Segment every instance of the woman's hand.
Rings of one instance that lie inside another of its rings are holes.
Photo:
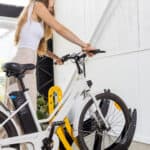
[[[59,57],[52,52],[51,51],[47,51],[47,52],[46,56],[54,60],[55,61],[55,65],[56,64],[62,65],[63,63],[63,62],[60,57]]]
[[[63,64],[63,61],[59,58],[58,57],[55,61],[56,64],[61,65]]]
[[[86,43],[84,47],[82,47],[82,50],[86,52],[89,57],[92,57],[94,55],[88,51],[93,51],[97,48],[92,47],[88,42],[87,45]]]
[[[97,49],[93,47],[92,48],[91,44],[87,43],[83,46],[85,47],[82,47],[82,50],[85,51],[91,51]]]

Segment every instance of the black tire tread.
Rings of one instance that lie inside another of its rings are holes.
[[[124,113],[126,121],[126,128],[128,128],[130,123],[131,117],[130,118],[130,113],[126,105],[122,99],[118,96],[115,94],[110,92],[106,93],[105,92],[103,93],[97,94],[96,97],[97,101],[99,99],[110,99],[115,101],[122,109]],[[84,115],[88,109],[92,104],[93,103],[92,99],[84,106],[86,107],[84,107],[79,120],[79,125],[78,130],[80,130],[81,126],[81,122],[84,118],[83,119]],[[85,145],[85,144],[82,138],[82,135],[79,133],[78,137],[77,137],[79,145],[81,150],[89,150]]]
[[[11,137],[18,136],[17,130],[16,129],[14,125],[10,119],[4,126],[5,129],[8,135],[8,137]],[[0,123],[1,123],[8,118],[7,117],[3,112],[2,112],[0,112]],[[20,146],[17,144],[13,145],[12,146],[12,147],[17,149],[18,150],[20,149]]]

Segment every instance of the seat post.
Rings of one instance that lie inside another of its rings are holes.
[[[24,91],[28,90],[25,88],[25,85],[23,81],[23,77],[25,77],[21,75],[17,77],[20,83],[22,90]]]

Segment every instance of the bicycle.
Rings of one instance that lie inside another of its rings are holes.
[[[90,150],[92,146],[88,144],[87,139],[95,133],[95,137],[103,138],[105,132],[107,132],[107,136],[111,136],[112,143],[105,145],[100,145],[100,148],[104,149],[108,149],[116,143],[124,128],[128,128],[130,120],[130,115],[127,107],[121,98],[112,93],[108,91],[97,95],[96,96],[91,93],[90,90],[92,86],[92,81],[86,79],[85,59],[88,55],[84,52],[79,53],[69,54],[62,57],[62,61],[65,62],[69,60],[73,60],[75,62],[77,69],[72,77],[71,81],[66,89],[64,96],[62,100],[56,107],[53,113],[46,119],[38,120],[36,115],[32,107],[31,100],[28,94],[28,89],[26,89],[22,79],[24,76],[26,71],[34,69],[36,67],[32,64],[28,64],[6,63],[3,67],[4,71],[8,77],[13,76],[19,80],[22,90],[13,92],[9,94],[12,101],[13,101],[16,108],[13,112],[10,112],[7,107],[0,103],[0,128],[3,128],[7,134],[7,138],[0,140],[0,149],[14,149],[21,150],[20,144],[25,143],[31,143],[27,145],[27,149],[46,150],[59,150],[59,140],[55,132],[56,128],[64,123],[63,120],[70,112],[76,101],[80,107],[80,109],[74,113],[74,117],[72,119],[71,117],[74,134],[79,140],[79,144],[82,150]],[[121,127],[117,133],[111,132],[113,131],[108,119],[111,110],[118,112],[119,116],[122,115],[121,120]],[[17,129],[15,121],[13,118],[17,113],[25,134],[21,136]],[[25,110],[27,110],[28,114],[26,119],[30,119],[30,126],[26,125],[26,120],[21,119],[21,111],[24,115]],[[49,123],[51,120],[51,124],[43,131],[40,124]],[[93,51],[89,52],[95,54],[104,53],[104,51],[98,50]],[[96,144],[94,139],[92,148],[94,148]],[[19,104],[16,102],[21,101]]]

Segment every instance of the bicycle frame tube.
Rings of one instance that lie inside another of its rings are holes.
[[[2,147],[14,144],[30,143],[32,143],[33,146],[35,150],[41,150],[41,148],[43,144],[42,140],[46,137],[48,137],[49,133],[49,130],[44,130],[46,131],[43,131],[35,133],[24,135],[19,136],[15,137],[11,137],[6,139],[1,139],[0,142],[0,150],[2,149],[3,150],[3,148]],[[54,148],[53,146],[52,150],[58,150],[59,146],[59,141],[57,136],[55,134],[53,137],[54,144]]]
[[[87,87],[85,80],[81,80],[83,79],[76,81],[75,85],[74,83],[73,86],[72,91],[70,97],[68,97],[68,99],[63,107],[62,106],[61,113],[58,113],[55,119],[53,120],[55,121],[59,121],[60,119],[64,119],[64,116],[68,116],[71,122],[75,119],[74,118],[75,112],[77,108],[80,109],[80,106],[84,98],[83,92]]]
[[[99,114],[107,129],[109,129],[109,126],[104,117],[101,111],[101,109],[99,109],[99,106],[95,96],[91,93],[90,94],[90,95],[94,103]]]
[[[28,94],[28,91],[27,91],[24,93],[26,98],[26,102],[23,103],[19,108],[12,112],[12,114],[8,115],[7,114],[8,118],[0,124],[0,129],[2,127],[10,120],[24,107],[27,105],[28,105],[32,115],[34,121],[38,130],[38,131],[42,131],[41,127],[40,126],[39,122],[36,116],[36,114],[31,103],[31,99]]]
[[[20,133],[21,135],[21,133],[16,122],[15,122],[14,118],[11,118],[7,121],[11,120],[11,121],[16,129],[16,130],[19,136]],[[4,115],[8,117],[9,115],[10,117],[10,112],[6,111],[2,106],[0,106],[0,110]],[[4,125],[0,124],[0,128],[5,125],[4,123]],[[4,122],[4,121],[3,120],[3,122]]]
[[[0,124],[0,129],[2,127],[12,118],[24,107],[28,104],[28,101],[25,102],[25,103],[21,105],[21,106],[10,115],[9,116],[7,119]]]
[[[64,119],[68,114],[70,110],[73,106],[74,103],[77,98],[81,97],[81,93],[88,88],[87,86],[86,79],[82,76],[84,75],[77,75],[77,74],[76,70],[73,74],[73,75],[65,91],[65,92],[64,96],[62,100],[55,109],[53,113],[46,119],[39,120],[40,124],[41,123],[49,122],[54,116],[56,116],[54,120],[55,121],[59,121]],[[83,96],[82,99],[83,101]],[[61,113],[58,112],[60,111]],[[60,109],[61,107],[61,111]],[[56,115],[57,113],[57,117]]]

